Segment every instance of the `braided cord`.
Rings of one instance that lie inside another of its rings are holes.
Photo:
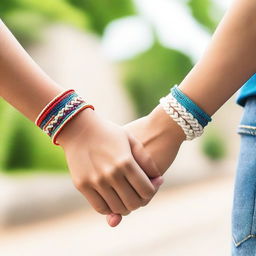
[[[208,122],[212,121],[211,117],[204,111],[195,103],[179,89],[177,85],[176,85],[171,89],[171,93],[174,98],[182,105],[187,109],[189,109],[189,111],[198,121],[201,125],[201,126],[205,127],[208,123]]]
[[[50,102],[46,106],[41,112],[37,118],[35,122],[44,132],[52,138],[52,142],[56,145],[60,145],[57,142],[57,137],[58,135],[65,125],[68,122],[75,116],[83,110],[87,108],[90,108],[94,110],[93,106],[86,103],[84,99],[77,95],[74,90],[68,90],[63,92],[57,96]]]
[[[94,111],[94,107],[91,105],[84,103],[82,103],[82,104],[78,106],[75,110],[76,111],[74,111],[67,116],[54,132],[51,137],[52,137],[52,140],[53,144],[58,145],[59,145],[57,141],[57,137],[63,128],[64,128],[65,124],[75,117],[75,116],[83,110],[89,108],[93,109]]]
[[[173,107],[181,116],[181,117],[189,123],[192,128],[194,132],[196,137],[198,137],[202,135],[204,131],[202,126],[198,121],[192,114],[188,112],[188,110],[184,107],[170,94],[166,97],[171,107]]]
[[[185,120],[178,114],[172,106],[171,108],[170,102],[166,99],[168,98],[164,97],[160,99],[160,103],[163,108],[168,115],[182,128],[186,136],[186,140],[190,140],[194,139],[195,135],[193,129],[192,130],[190,124],[187,124]]]
[[[45,115],[48,113],[49,109],[51,109],[54,103],[64,96],[65,95],[71,92],[75,92],[74,91],[73,89],[69,89],[69,90],[64,91],[52,99],[42,110],[37,117],[35,121],[35,124],[38,126],[40,126],[40,124]]]
[[[61,124],[61,122],[67,118],[70,113],[76,109],[74,108],[76,108],[84,102],[80,97],[74,97],[68,102],[67,102],[65,106],[59,110],[59,111],[54,117],[50,123],[45,127],[42,129],[50,136],[51,136],[57,126]]]
[[[59,102],[55,102],[58,104],[52,106],[54,107],[48,112],[46,116],[39,125],[42,130],[43,128],[48,121],[49,121],[51,117],[56,115],[67,103],[75,97],[78,96],[75,92],[68,94]]]

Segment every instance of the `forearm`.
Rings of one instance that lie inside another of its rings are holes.
[[[207,113],[212,116],[256,71],[256,20],[255,16],[256,10],[256,2],[249,0],[236,0],[223,19],[215,33],[209,46],[202,59],[196,65],[180,85],[179,88]]]
[[[256,20],[255,16],[256,10],[256,2],[249,0],[237,0],[230,9],[217,29],[209,46],[202,59],[197,63],[193,69],[179,86],[180,89],[210,116],[214,114],[256,71]],[[155,161],[163,174],[175,158],[180,146],[185,139],[185,135],[181,127],[163,111],[162,107],[159,104],[143,121],[129,125],[127,128],[140,139]],[[138,130],[142,125],[140,133]]]
[[[58,94],[62,91],[62,88],[60,87],[46,75],[25,51],[0,19],[0,95],[8,102],[31,120],[35,121],[36,117],[46,104]]]

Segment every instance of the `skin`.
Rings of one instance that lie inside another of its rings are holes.
[[[106,219],[111,227],[119,224],[123,215],[127,215],[130,211],[147,204],[152,198],[162,180],[150,179],[163,174],[174,159],[184,139],[184,134],[180,127],[165,114],[158,105],[148,116],[126,125],[123,129],[101,118],[94,112],[90,110],[82,112],[67,125],[60,134],[58,140],[65,152],[72,177],[77,188],[84,194],[95,210],[103,214],[109,214]],[[211,116],[256,72],[256,53],[255,49],[256,37],[256,2],[249,0],[236,0],[225,16],[214,35],[212,41],[203,57],[195,66],[180,85],[181,90]],[[5,26],[1,23],[0,38],[0,95],[28,118],[33,121],[44,106],[59,93],[63,90],[43,73],[40,69],[31,59],[17,42]],[[131,174],[137,175],[135,180]],[[128,192],[129,198],[125,198]]]
[[[80,113],[64,127],[57,139],[61,147],[63,148],[74,184],[77,188],[85,197],[96,211],[104,215],[112,213],[127,215],[131,211],[147,204],[153,197],[162,182],[159,171],[157,167],[143,147],[141,142],[122,128],[102,118],[94,111],[87,109]],[[62,88],[46,75],[24,50],[4,24],[0,22],[0,95],[30,120],[34,121],[44,106],[63,90]]]
[[[179,86],[182,91],[209,115],[212,116],[250,77],[256,73],[256,20],[255,16],[256,10],[256,1],[246,0],[236,0],[227,12],[215,32],[207,50],[203,56],[185,78]],[[168,122],[166,113],[162,111],[159,105],[149,115],[125,126],[124,129],[129,132],[142,142],[145,148],[157,165],[162,175],[175,158],[178,151],[184,139],[184,133],[178,125],[175,125],[173,120]],[[120,222],[116,215],[111,215],[107,220],[116,224]]]

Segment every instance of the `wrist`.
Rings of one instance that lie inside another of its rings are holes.
[[[162,134],[163,135],[168,139],[172,141],[175,139],[176,142],[181,144],[182,142],[186,140],[186,136],[184,132],[180,126],[169,116],[166,113],[160,105],[158,105],[148,116],[149,121],[150,123],[149,127],[152,127],[153,130],[158,133],[158,136]]]
[[[98,116],[95,111],[89,108],[87,108],[77,115],[65,125],[59,134],[57,138],[57,140],[59,144],[62,148],[65,148],[84,133],[88,136],[90,131],[94,126],[95,128],[95,123],[98,118]]]

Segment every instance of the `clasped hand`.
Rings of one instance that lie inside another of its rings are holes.
[[[158,108],[148,116],[135,121],[123,127],[114,124],[99,117],[97,113],[91,110],[87,110],[80,113],[72,122],[68,123],[59,136],[58,141],[64,150],[73,181],[74,185],[86,198],[94,209],[99,213],[107,216],[107,220],[110,226],[117,226],[121,220],[122,216],[126,215],[142,206],[147,205],[163,182],[162,175],[174,159],[183,140],[182,133],[179,129],[162,110]],[[162,128],[156,130],[154,117]],[[178,131],[169,132],[173,127]],[[176,136],[178,132],[181,136]],[[168,153],[164,156],[164,152]]]

